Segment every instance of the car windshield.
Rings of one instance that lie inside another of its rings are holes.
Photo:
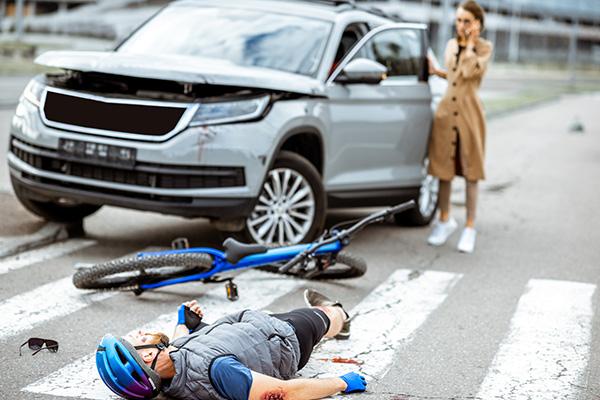
[[[316,73],[331,29],[331,23],[321,20],[282,14],[239,9],[179,5],[166,8],[137,31],[116,50],[119,52],[141,54],[173,54],[225,60],[237,65],[262,67],[311,76]]]

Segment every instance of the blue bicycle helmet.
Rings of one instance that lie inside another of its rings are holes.
[[[102,339],[96,353],[96,365],[102,381],[116,394],[127,399],[151,399],[159,394],[161,386],[161,378],[153,369],[159,354],[155,358],[152,367],[148,367],[135,349],[154,347],[159,349],[159,353],[167,347],[163,344],[138,346],[134,346],[126,340],[107,334]]]

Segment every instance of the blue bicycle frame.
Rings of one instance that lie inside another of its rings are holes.
[[[190,253],[205,253],[211,255],[213,258],[212,268],[208,271],[183,277],[170,279],[155,283],[149,284],[140,284],[139,288],[143,290],[152,289],[193,281],[198,281],[210,278],[220,273],[288,261],[299,254],[313,246],[313,242],[308,244],[304,244],[270,249],[264,253],[250,255],[245,257],[238,262],[234,264],[229,263],[225,258],[225,253],[221,251],[211,248],[192,248],[154,252],[142,252],[137,254],[138,258],[171,254]],[[314,254],[318,255],[327,254],[337,254],[343,247],[342,242],[338,240],[328,244],[324,245],[316,250]]]

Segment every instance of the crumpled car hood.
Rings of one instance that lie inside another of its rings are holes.
[[[36,58],[35,63],[46,66],[69,70],[88,72],[94,72],[135,77],[168,80],[186,83],[195,83],[246,87],[275,90],[315,96],[324,96],[324,85],[317,80],[306,76],[271,69],[256,67],[239,66],[222,60],[176,55],[163,55],[129,54],[109,51],[105,52],[77,51],[49,51]]]

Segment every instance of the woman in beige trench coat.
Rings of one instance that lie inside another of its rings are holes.
[[[460,251],[470,253],[474,250],[476,235],[474,224],[477,198],[477,182],[484,178],[485,120],[483,108],[477,92],[492,54],[492,43],[479,37],[484,25],[484,10],[474,1],[464,1],[458,8],[456,14],[456,37],[448,42],[444,57],[444,63],[447,71],[439,70],[430,63],[430,72],[448,80],[448,88],[436,111],[429,147],[429,174],[440,178],[440,191],[439,195],[440,217],[434,224],[428,243],[432,245],[442,245],[457,228],[457,222],[449,215],[451,186],[452,179],[456,176],[463,176],[467,182],[467,221],[457,247]]]

